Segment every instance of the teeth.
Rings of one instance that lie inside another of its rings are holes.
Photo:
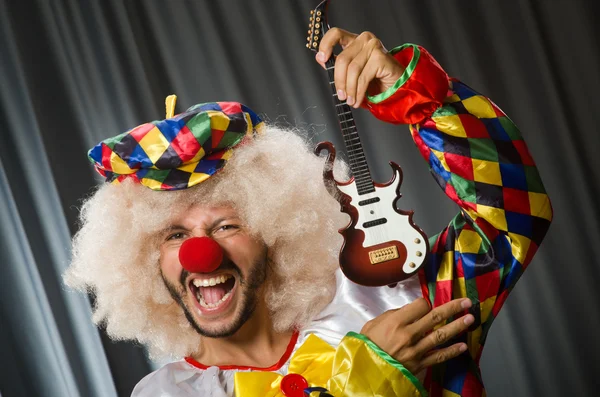
[[[221,300],[215,303],[206,303],[201,295],[198,292],[197,297],[198,301],[202,307],[209,308],[215,308],[219,306],[222,303],[229,297],[231,293],[227,292],[221,299]]]
[[[205,287],[212,286],[223,283],[233,276],[230,275],[222,275],[208,279],[195,279],[193,280],[193,284],[197,287]]]

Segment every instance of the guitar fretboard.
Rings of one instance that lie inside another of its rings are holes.
[[[338,97],[334,81],[334,61],[332,56],[326,63],[326,69],[328,73],[329,84],[334,102],[337,115],[345,145],[351,172],[354,177],[357,189],[359,195],[370,193],[375,191],[374,185],[355,122],[353,116],[351,107],[345,101],[341,101]]]

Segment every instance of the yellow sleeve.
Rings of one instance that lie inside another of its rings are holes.
[[[344,396],[363,397],[388,396],[407,396],[424,397],[428,395],[426,391],[417,378],[401,364],[362,334],[351,332],[344,337],[336,350],[333,362],[332,376],[327,383],[327,388],[332,396],[340,397]]]

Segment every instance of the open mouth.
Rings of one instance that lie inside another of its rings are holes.
[[[236,283],[236,280],[234,276],[229,274],[223,274],[205,278],[195,278],[190,281],[189,287],[200,306],[205,309],[216,309],[226,302],[231,295]]]

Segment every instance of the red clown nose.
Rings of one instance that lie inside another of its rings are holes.
[[[184,269],[192,273],[209,273],[217,269],[223,261],[223,253],[222,249],[218,243],[209,237],[194,237],[186,240],[181,246],[179,252],[179,260]]]

